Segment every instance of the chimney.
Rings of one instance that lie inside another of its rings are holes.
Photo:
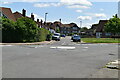
[[[39,22],[39,19],[37,19],[37,22]]]
[[[25,18],[26,14],[26,10],[24,8],[22,11],[22,14]]]
[[[32,12],[31,15],[31,19],[34,20],[34,16]]]

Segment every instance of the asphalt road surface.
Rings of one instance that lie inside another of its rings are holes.
[[[70,39],[70,37],[66,37],[66,38],[60,40],[62,41],[55,42],[51,44],[46,45],[4,45],[0,46],[1,48],[2,46],[2,74],[3,78],[87,78],[94,74],[106,65],[109,61],[116,60],[118,57],[118,45],[116,44],[84,44],[72,42]]]

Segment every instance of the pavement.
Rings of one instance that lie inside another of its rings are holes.
[[[54,41],[53,43],[49,44],[40,44],[34,45],[36,44],[30,45],[4,45],[0,46],[1,48],[2,46],[2,77],[7,78],[118,78],[117,72],[119,71],[115,69],[112,69],[104,68],[106,64],[110,62],[110,61],[117,60],[118,58],[118,44],[91,44],[76,42],[72,42],[70,39],[70,37],[66,37],[66,38],[61,39],[61,41]]]
[[[27,43],[0,43],[0,45],[39,45],[42,44],[40,45],[45,44],[50,44],[54,42],[56,42],[52,40],[50,41],[45,41],[39,42]]]

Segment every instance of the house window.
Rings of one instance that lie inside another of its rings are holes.
[[[63,32],[66,33],[66,31]]]
[[[77,33],[77,31],[72,31],[73,33]]]
[[[63,33],[63,31],[60,32]]]
[[[77,30],[77,27],[73,27],[74,30]]]

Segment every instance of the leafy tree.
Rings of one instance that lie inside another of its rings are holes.
[[[17,25],[16,29],[17,27],[17,31],[21,40],[28,41],[37,41],[38,39],[37,40],[38,35],[37,37],[38,33],[38,29],[39,29],[36,24],[33,20],[25,17],[21,17],[23,18],[19,18],[16,23]]]
[[[106,32],[109,32],[115,34],[113,35],[118,34],[120,33],[120,20],[117,16],[116,14],[114,17],[113,15],[113,19],[112,17],[105,26],[105,28],[104,28]]]
[[[80,31],[83,32],[88,30],[88,28],[86,27],[82,27]]]
[[[58,27],[56,30],[57,33],[60,33],[60,29]]]

